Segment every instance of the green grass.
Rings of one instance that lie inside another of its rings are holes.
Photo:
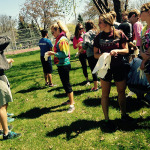
[[[120,112],[117,100],[117,93],[116,88],[113,83],[110,95],[110,104],[109,111],[110,117],[119,128],[115,132],[109,133],[104,130],[103,121],[104,117],[100,103],[101,99],[101,90],[94,92],[89,92],[93,85],[91,73],[88,67],[89,76],[91,83],[90,87],[85,87],[83,83],[84,79],[79,59],[74,57],[77,50],[74,50],[71,45],[71,61],[72,69],[70,72],[70,78],[74,92],[75,105],[76,109],[71,115],[66,113],[68,106],[61,106],[61,103],[69,99],[66,96],[58,75],[57,68],[54,64],[53,67],[53,82],[58,86],[51,88],[45,87],[42,69],[40,59],[39,51],[30,52],[11,56],[7,56],[7,58],[13,58],[15,61],[12,68],[6,72],[6,74],[10,82],[14,102],[9,104],[8,111],[15,114],[15,120],[12,124],[15,132],[22,133],[22,137],[16,139],[4,141],[0,141],[0,149],[3,150],[46,150],[50,149],[55,150],[90,150],[94,149],[97,150],[102,149],[106,150],[108,149],[112,150],[143,149],[150,149],[150,111],[143,101],[137,101],[136,96],[127,101],[127,111],[136,121],[136,123],[128,124],[122,124],[120,121]]]

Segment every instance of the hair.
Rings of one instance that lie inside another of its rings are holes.
[[[117,16],[115,11],[110,11],[109,14],[110,12],[113,17],[115,20],[116,16]]]
[[[89,20],[86,22],[85,23],[85,28],[87,33],[89,30],[93,30],[97,32],[98,34],[98,30],[96,26],[93,21]]]
[[[51,30],[55,30],[55,31],[59,30],[61,33],[62,31],[66,33],[67,38],[70,39],[70,35],[69,31],[67,27],[62,21],[59,20],[49,28],[51,28]]]
[[[140,10],[142,11],[146,11],[150,10],[150,2],[146,3],[142,5]]]
[[[113,25],[113,17],[111,13],[107,13],[100,15],[99,19],[103,20],[104,23],[110,25],[113,29],[114,40],[117,36],[118,37],[120,38],[120,33],[119,35],[120,31],[118,31],[120,30],[116,31],[114,26]]]
[[[131,18],[133,14],[134,16],[135,14],[135,18],[136,17],[140,15],[140,13],[137,9],[133,9],[135,10],[130,11],[128,15],[128,18]]]
[[[127,11],[123,11],[125,12],[122,12],[122,16],[128,16],[129,13]]]
[[[76,39],[79,39],[80,35],[79,32],[80,26],[84,26],[80,23],[79,22],[76,26],[74,36],[75,34]]]
[[[43,38],[45,37],[48,32],[48,31],[43,29],[43,30],[40,31]]]

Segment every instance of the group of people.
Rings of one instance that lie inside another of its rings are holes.
[[[133,120],[126,112],[126,96],[125,94],[127,77],[129,70],[128,65],[130,60],[130,56],[134,56],[132,54],[139,49],[139,53],[137,57],[141,58],[141,64],[140,69],[144,71],[148,82],[150,83],[150,2],[142,5],[140,14],[136,9],[128,13],[123,11],[122,16],[123,23],[118,23],[115,21],[116,15],[114,11],[100,15],[98,25],[100,29],[100,33],[94,23],[90,20],[85,23],[86,32],[84,32],[84,28],[82,24],[78,23],[75,29],[75,36],[73,40],[73,47],[78,49],[79,60],[80,60],[84,76],[86,81],[86,85],[90,84],[87,71],[87,60],[90,68],[92,72],[100,58],[107,53],[111,58],[110,65],[104,77],[101,77],[100,80],[102,90],[101,103],[105,119],[106,126],[112,128],[113,126],[109,118],[109,96],[111,88],[111,81],[114,80],[117,88],[118,96],[118,100],[121,112],[121,119],[124,121],[129,121]],[[39,44],[41,51],[41,61],[42,63],[45,81],[45,85],[48,86],[53,87],[54,85],[52,81],[52,69],[51,56],[54,55],[54,62],[58,68],[58,73],[62,83],[64,89],[69,99],[63,104],[69,104],[70,106],[67,112],[71,113],[75,110],[74,101],[74,97],[72,87],[70,83],[69,73],[71,69],[70,57],[69,42],[70,37],[68,29],[66,25],[60,21],[58,21],[50,27],[51,33],[55,39],[55,43],[54,48],[51,42],[48,38],[48,32],[45,30],[41,30],[42,38],[39,42]],[[6,66],[14,60],[7,61],[3,54],[4,47],[0,49],[1,55],[4,65],[0,67],[0,80],[5,86],[0,85],[0,92],[1,96],[0,100],[0,129],[3,130],[3,138],[6,139],[16,137],[20,134],[12,134],[12,131],[8,131],[7,118],[7,111],[6,111],[8,103],[12,101],[11,95],[7,78],[4,74],[4,70],[8,69]],[[90,91],[98,91],[98,77],[96,73],[92,74],[94,86]],[[142,21],[146,21],[147,25],[143,28],[141,23],[139,21],[140,17]],[[3,93],[6,88],[7,93]],[[134,40],[136,40],[136,45],[134,41]]]

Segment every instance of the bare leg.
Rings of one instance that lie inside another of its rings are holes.
[[[8,130],[7,117],[7,112],[6,107],[7,109],[7,104],[3,105],[0,109],[0,129],[3,129],[4,134],[7,135],[8,134]]]
[[[97,89],[98,87],[98,81],[94,81],[94,88]]]
[[[52,84],[52,76],[49,72],[47,75],[49,83],[50,84]]]
[[[48,80],[47,73],[44,73],[45,83],[48,83]]]
[[[73,105],[74,101],[73,92],[69,93],[68,92],[69,102],[70,100],[70,105]]]
[[[117,82],[115,83],[117,87],[118,96],[118,100],[121,112],[122,115],[125,115],[126,113],[126,98],[125,94],[126,84],[126,80],[122,80],[124,81]]]
[[[109,82],[104,81],[101,79],[102,93],[101,103],[104,115],[105,119],[105,120],[109,120],[108,112],[109,102],[109,96],[111,85],[111,83]]]
[[[52,84],[52,75],[49,73],[44,73],[45,83],[47,83]]]

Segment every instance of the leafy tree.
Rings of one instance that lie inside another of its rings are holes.
[[[16,25],[16,20],[12,19],[11,16],[4,15],[0,15],[0,33],[5,33],[9,31],[13,31],[11,30],[14,29]]]
[[[39,27],[43,27],[44,29],[48,29],[49,27],[56,18],[56,17],[60,16],[60,14],[61,10],[59,9],[57,3],[56,5],[56,0],[26,0],[23,7],[22,7],[21,11],[21,15],[25,17],[30,23],[31,21],[31,20],[35,23],[39,30],[42,29]]]
[[[25,29],[29,27],[28,24],[29,23],[26,23],[23,16],[19,15],[18,28],[19,29]]]
[[[127,9],[128,4],[128,0],[112,0],[114,1],[110,0],[89,0],[91,1],[87,1],[89,2],[93,1],[94,5],[95,5],[99,12],[99,14],[102,14],[111,11],[109,10],[114,10],[117,14],[117,21],[119,21],[120,23],[121,19],[121,9],[123,12],[126,8]],[[76,5],[77,1],[78,0],[60,0],[63,1],[66,5],[66,3],[70,4],[75,3]],[[70,7],[72,6],[75,6],[73,5],[69,5],[71,6],[69,7],[67,6],[68,8],[72,8]],[[91,8],[91,12],[93,11]],[[87,6],[86,10],[88,8]],[[123,9],[121,8],[124,7]]]
[[[100,13],[99,12],[97,8],[93,2],[94,1],[87,1],[86,4],[84,13],[82,15],[84,19],[85,17],[85,20],[91,20],[98,16],[99,16]]]
[[[78,23],[83,23],[83,19],[79,13],[78,18]]]

